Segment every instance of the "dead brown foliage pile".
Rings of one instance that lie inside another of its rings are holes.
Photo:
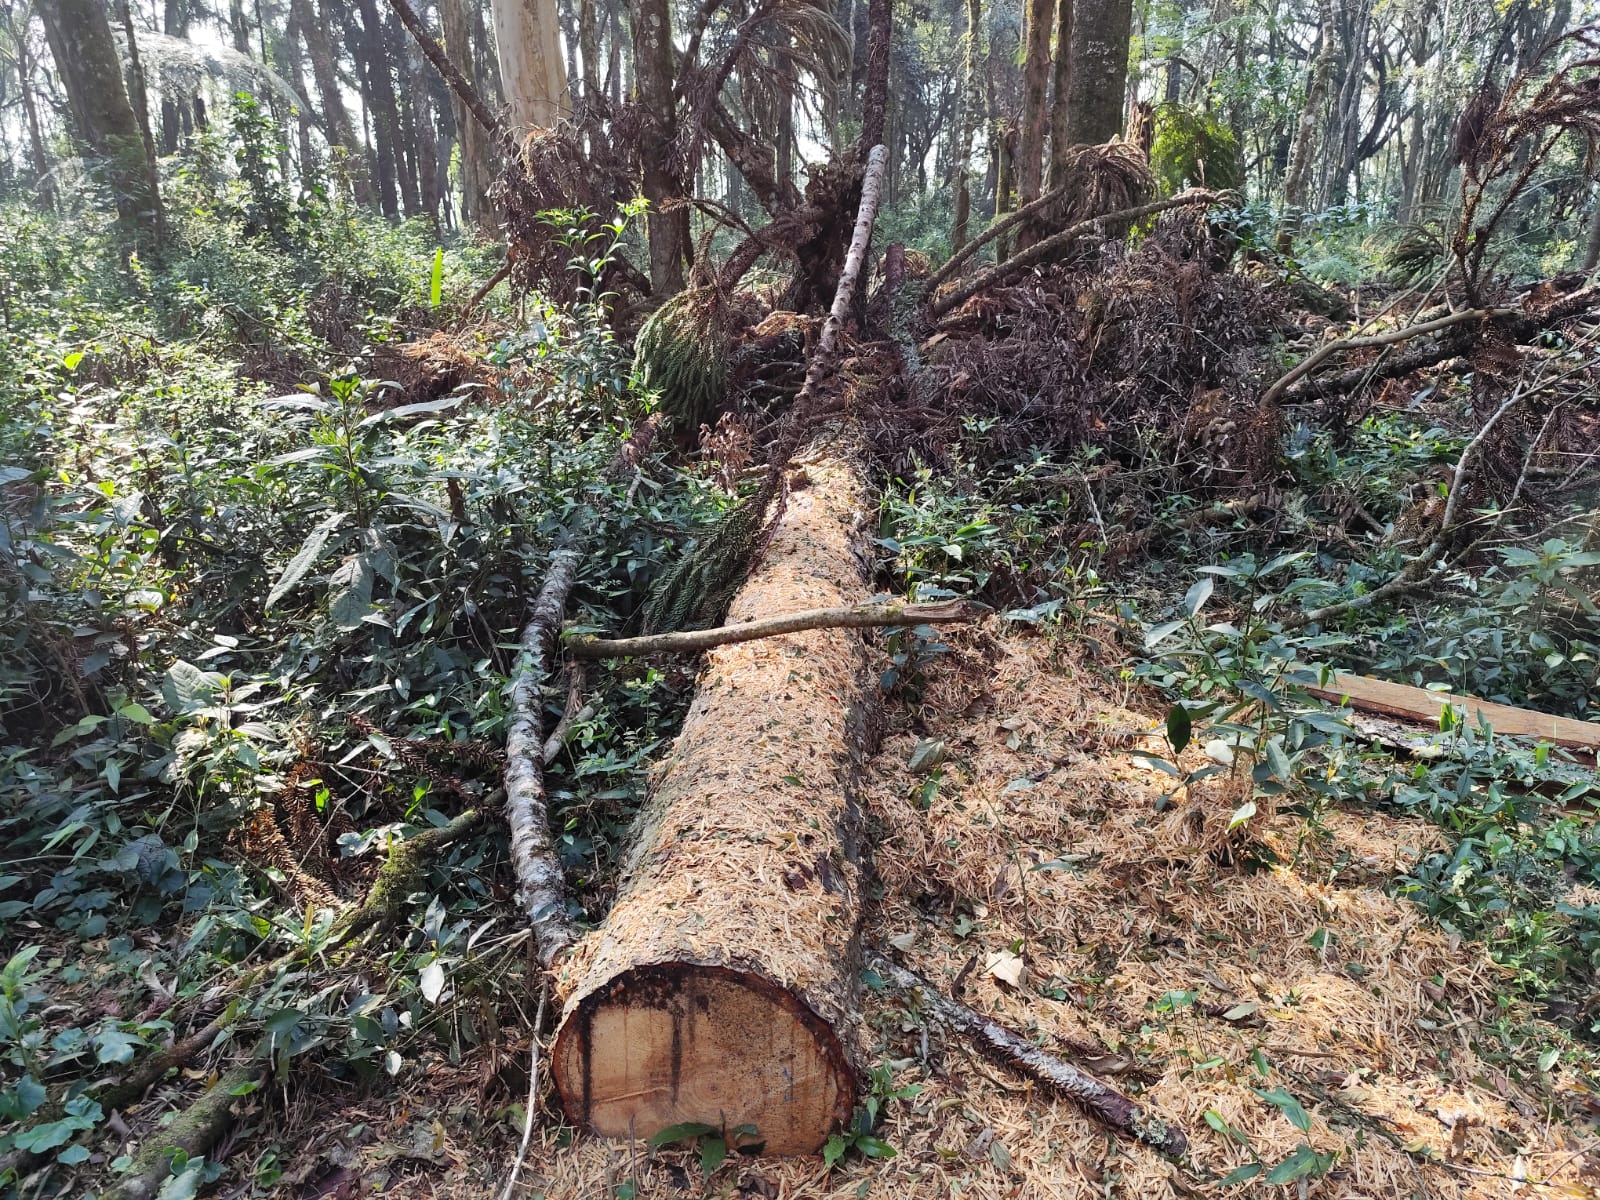
[[[1277,288],[1252,277],[1216,268],[1228,257],[1208,226],[1188,213],[1160,219],[1152,233],[1131,251],[1114,241],[1083,259],[1043,269],[1019,282],[977,295],[954,314],[958,322],[924,342],[922,370],[914,374],[911,399],[885,405],[866,417],[879,456],[891,471],[903,471],[914,459],[942,467],[954,445],[974,442],[966,431],[974,421],[985,425],[984,452],[998,462],[1035,450],[1058,452],[1091,445],[1119,461],[1149,466],[1153,457],[1171,465],[1190,459],[1187,480],[1223,492],[1255,490],[1274,473],[1280,420],[1255,404],[1271,343],[1285,331],[1286,302]]]

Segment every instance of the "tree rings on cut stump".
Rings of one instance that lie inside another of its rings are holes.
[[[755,972],[671,963],[635,967],[584,998],[560,1029],[553,1053],[554,1077],[567,1113],[603,1136],[646,1138],[669,1126],[694,1121],[731,1131],[752,1125],[767,1154],[816,1154],[829,1132],[850,1115],[853,1077],[843,1049],[831,1028],[799,998]]]

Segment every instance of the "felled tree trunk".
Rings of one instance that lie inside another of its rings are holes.
[[[875,688],[864,641],[854,630],[820,629],[718,648],[710,652],[699,692],[655,791],[636,824],[620,895],[603,929],[578,947],[559,978],[565,1004],[552,1055],[555,1081],[571,1119],[604,1135],[645,1137],[684,1121],[734,1129],[752,1124],[770,1154],[812,1154],[852,1109],[855,1084],[851,1032],[859,1026],[860,829],[855,787]],[[844,457],[807,468],[807,481],[788,496],[767,553],[730,606],[730,623],[809,606],[857,604],[867,596],[869,493],[855,461]]]

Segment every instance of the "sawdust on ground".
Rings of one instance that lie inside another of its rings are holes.
[[[932,668],[919,706],[897,712],[863,786],[878,893],[864,936],[974,1007],[1099,1071],[1190,1135],[1191,1164],[1180,1168],[981,1058],[917,1015],[914,998],[868,989],[863,1050],[919,1094],[889,1103],[880,1134],[898,1153],[874,1163],[853,1155],[831,1172],[817,1160],[744,1160],[713,1175],[705,1195],[776,1197],[1152,1198],[1230,1194],[1439,1198],[1600,1196],[1600,1100],[1560,1066],[1541,1074],[1534,1060],[1560,1037],[1510,994],[1508,980],[1479,947],[1447,935],[1385,886],[1441,842],[1434,826],[1360,810],[1326,812],[1309,830],[1303,817],[1266,812],[1229,832],[1245,786],[1223,778],[1186,790],[1137,754],[1164,750],[1155,709],[1116,668],[1086,660],[1083,643],[988,628],[957,639],[954,652]],[[526,1086],[525,1063],[480,1054],[432,1076],[446,1121],[387,1106],[369,1115],[400,1149],[384,1195],[487,1196],[503,1181],[511,1153],[491,1103],[461,1104],[462,1094],[507,1098]],[[693,1154],[597,1140],[547,1123],[536,1126],[518,1194],[566,1200],[703,1193]],[[1286,1186],[1219,1186],[1223,1175],[1258,1160],[1271,1169],[1304,1146],[1336,1157],[1326,1174]],[[1260,1092],[1292,1094],[1310,1119],[1307,1135]],[[942,742],[942,761],[909,767],[922,742]]]

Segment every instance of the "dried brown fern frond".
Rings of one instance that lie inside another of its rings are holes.
[[[1469,303],[1481,304],[1485,291],[1484,262],[1490,243],[1504,218],[1522,198],[1553,149],[1562,140],[1575,140],[1583,146],[1584,172],[1591,175],[1600,159],[1600,25],[1585,25],[1550,41],[1541,49],[1533,64],[1510,81],[1502,94],[1492,80],[1486,80],[1458,122],[1452,148],[1462,168],[1462,206],[1450,246],[1455,273]]]
[[[557,300],[571,299],[575,287],[585,281],[575,279],[568,266],[575,253],[567,229],[578,225],[588,232],[616,219],[621,208],[637,194],[638,187],[633,167],[642,124],[636,105],[624,105],[614,113],[604,138],[583,139],[581,131],[569,126],[533,130],[520,145],[520,156],[509,164],[489,191],[502,217],[507,238],[512,286],[523,291],[536,289]]]
[[[1146,155],[1139,145],[1129,142],[1113,142],[1100,145],[1079,145],[1068,149],[1063,176],[1067,185],[1066,195],[1052,213],[1052,224],[1063,228],[1081,221],[1143,205],[1153,198],[1157,184]],[[1127,230],[1123,228],[1107,231],[1112,237],[1120,237]]]

